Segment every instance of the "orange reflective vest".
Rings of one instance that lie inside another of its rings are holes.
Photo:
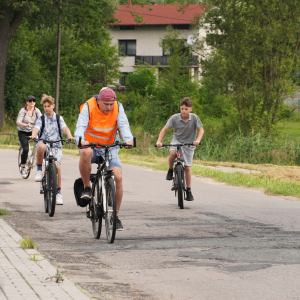
[[[113,109],[109,114],[104,114],[99,108],[97,104],[97,99],[93,97],[86,101],[89,108],[89,122],[85,132],[85,140],[91,143],[109,144],[113,144],[115,140],[115,136],[117,132],[117,119],[119,112],[118,106],[118,102],[115,101]],[[81,112],[82,107],[80,107]]]

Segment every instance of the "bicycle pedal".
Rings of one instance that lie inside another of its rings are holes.
[[[171,189],[171,191],[173,191],[177,189],[173,186]]]
[[[40,191],[40,194],[44,194],[44,191]]]

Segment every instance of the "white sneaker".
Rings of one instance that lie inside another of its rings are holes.
[[[27,170],[23,167],[21,167],[21,174],[23,178],[26,178],[28,173],[27,174]]]
[[[39,172],[38,170],[35,176],[35,181],[37,182],[41,182],[43,177],[43,173],[40,169]]]
[[[56,197],[56,205],[63,205],[63,201],[62,196],[61,194],[57,194]]]

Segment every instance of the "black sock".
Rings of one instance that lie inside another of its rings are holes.
[[[191,191],[191,188],[187,188],[187,191]]]
[[[170,169],[168,170],[173,172],[173,169],[168,168]]]

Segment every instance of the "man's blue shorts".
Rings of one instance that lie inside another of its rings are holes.
[[[122,169],[121,161],[120,160],[118,155],[119,149],[119,147],[115,147],[109,151],[109,168],[114,167],[118,167]],[[94,147],[93,152],[92,164],[93,163],[97,163],[97,153]],[[103,159],[104,161],[105,157],[105,154],[102,154],[101,156]]]

